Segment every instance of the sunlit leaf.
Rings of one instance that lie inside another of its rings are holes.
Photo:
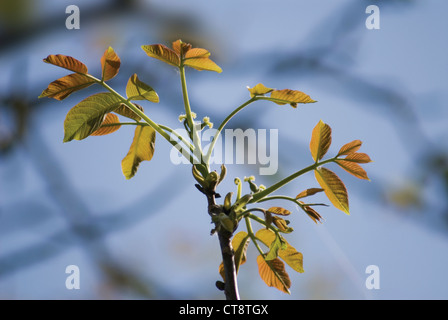
[[[294,270],[300,273],[304,273],[303,266],[303,255],[299,252],[284,239],[282,239],[285,245],[278,250],[278,256],[282,259]],[[256,232],[256,238],[263,242],[266,246],[270,247],[272,243],[276,237],[275,233],[270,230],[265,229],[261,229]]]
[[[214,71],[218,73],[222,73],[222,69],[214,62],[211,59],[207,58],[190,58],[192,59],[185,60],[184,64],[197,70],[201,70]]]
[[[344,159],[344,160],[359,163],[367,163],[372,162],[372,161],[368,155],[364,153],[349,153]]]
[[[361,179],[370,180],[367,175],[366,171],[358,164],[354,162],[350,161],[343,160],[337,159],[336,162],[339,166],[356,177]]]
[[[177,67],[180,65],[180,58],[178,54],[174,51],[163,45],[159,44],[154,44],[156,45],[143,45],[142,48],[146,53],[148,56],[164,61],[164,62]]]
[[[198,58],[207,58],[210,56],[210,52],[208,50],[200,48],[191,48],[193,49],[189,49],[185,54],[185,59]]]
[[[95,82],[87,76],[83,74],[74,73],[63,77],[50,83],[46,89],[42,93],[39,97],[40,98],[46,97],[51,98],[58,100],[62,100],[64,99],[74,92],[90,86]]]
[[[173,50],[180,56],[184,55],[192,48],[191,44],[184,42],[179,39],[173,42],[172,45]]]
[[[258,84],[252,88],[247,87],[250,93],[251,98],[257,95],[263,95],[271,92],[275,89],[269,88],[268,88],[262,84],[260,83]]]
[[[44,62],[58,66],[78,73],[87,74],[88,70],[86,66],[81,62],[73,57],[60,54],[56,54],[58,55],[49,55],[47,58],[43,59]]]
[[[107,113],[105,116],[103,121],[99,129],[98,129],[91,134],[91,136],[100,136],[109,134],[114,132],[118,130],[121,126],[122,125],[111,125],[113,124],[117,124],[120,122],[118,116],[112,113]]]
[[[250,239],[249,235],[246,232],[242,231],[234,235],[234,236],[232,240],[232,246],[235,253],[234,258],[236,271],[238,274],[239,268],[240,266],[246,262],[246,254]],[[219,268],[219,272],[225,282],[225,280],[224,267],[222,262]]]
[[[64,124],[64,143],[73,140],[82,140],[98,129],[103,121],[105,114],[114,111],[121,103],[120,99],[111,93],[98,93],[85,99],[71,109],[67,114]]]
[[[142,161],[149,161],[152,159],[154,152],[156,134],[155,130],[150,126],[137,126],[135,130],[134,137],[130,148],[128,153],[121,163],[122,167],[122,171],[127,180],[128,179],[132,178],[136,173],[139,166]]]
[[[321,119],[313,129],[310,144],[310,148],[311,154],[314,160],[314,161],[318,162],[325,155],[329,148],[331,144],[332,139],[331,134],[332,131],[329,125],[325,124]]]
[[[298,202],[301,204],[302,204],[302,208],[309,217],[317,224],[318,222],[322,222],[322,216],[310,206],[303,206],[305,203],[301,201]]]
[[[323,189],[319,188],[309,188],[299,193],[296,197],[296,199],[305,198],[303,197],[311,196],[317,193],[324,191]]]
[[[285,209],[281,207],[272,207],[267,210],[267,211],[273,214],[277,215],[286,216],[291,214],[291,212],[290,211]]]
[[[286,293],[290,294],[289,287],[290,289],[291,283],[290,279],[285,269],[285,265],[281,260],[277,258],[273,260],[266,261],[262,255],[258,255],[257,260],[259,274],[262,279],[269,287],[273,287],[277,289]]]
[[[337,155],[337,156],[346,155],[350,153],[354,153],[354,152],[358,151],[362,144],[363,143],[359,140],[355,140],[353,141],[348,143],[342,146]]]
[[[146,100],[157,103],[159,102],[159,98],[157,94],[154,89],[145,83],[139,80],[137,74],[133,74],[129,79],[126,88],[126,94],[129,100]]]
[[[102,73],[102,79],[103,81],[107,81],[115,77],[118,73],[120,66],[121,63],[120,59],[113,49],[113,48],[109,47],[104,53],[101,59]]]
[[[275,90],[271,92],[270,98],[274,98],[273,99],[272,101],[280,105],[289,104],[293,107],[297,107],[298,102],[299,103],[312,103],[316,102],[316,101],[310,98],[310,96],[300,91],[288,89],[285,89],[281,90]]]
[[[288,222],[285,219],[275,216],[272,217],[272,222],[280,231],[285,233],[289,233],[293,231],[293,228],[292,228],[288,226]]]
[[[349,207],[348,196],[346,188],[344,184],[334,172],[322,167],[315,170],[315,175],[316,179],[319,184],[323,189],[328,198],[334,206],[349,215]]]
[[[279,253],[279,250],[286,247],[286,245],[282,238],[278,236],[276,236],[270,245],[268,254],[265,256],[265,260],[272,260],[278,257]]]
[[[136,121],[140,121],[141,119],[142,118],[138,115],[125,104],[123,102],[119,107],[114,110],[114,112],[125,117],[132,119]],[[132,104],[135,106],[143,112],[144,111],[143,107],[135,103]]]

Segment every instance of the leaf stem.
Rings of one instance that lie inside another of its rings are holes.
[[[216,143],[220,134],[225,126],[230,120],[235,115],[244,108],[253,102],[259,99],[259,97],[253,97],[242,104],[229,114],[220,125],[217,130],[210,145],[204,160],[205,163],[209,163],[210,157]]]
[[[330,162],[334,162],[337,158],[335,157],[321,162],[315,163],[301,170],[294,173],[280,181],[270,187],[269,187],[262,191],[255,193],[249,203],[255,203],[266,197],[268,195],[277,190],[298,177],[315,169],[325,164]]]
[[[251,223],[249,217],[245,217],[246,226],[248,233],[248,234],[250,237],[255,246],[261,255],[264,257],[265,253],[263,251],[260,247],[257,241],[258,240],[255,235],[253,231]]]

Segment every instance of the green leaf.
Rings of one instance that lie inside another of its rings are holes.
[[[315,170],[315,177],[319,184],[323,189],[328,198],[334,206],[349,215],[349,206],[347,190],[344,184],[335,173],[323,167],[322,167]]]
[[[129,79],[126,88],[126,94],[129,100],[146,100],[157,103],[159,102],[159,98],[157,94],[153,88],[143,82],[139,80],[137,74],[133,74]]]
[[[284,248],[284,243],[282,239],[278,234],[275,238],[270,245],[268,254],[265,257],[266,260],[272,260],[278,257],[279,251],[282,248]]]
[[[321,160],[328,150],[331,144],[332,139],[331,135],[332,131],[329,125],[325,124],[321,119],[318,124],[313,128],[312,135],[310,143],[310,148],[311,154],[315,162]]]
[[[101,59],[102,73],[102,79],[103,81],[107,81],[115,77],[118,73],[121,63],[120,59],[113,49],[112,47],[109,47],[104,53]]]
[[[50,55],[46,57],[48,58],[43,59],[44,62],[58,66],[69,70],[75,72],[85,74],[87,74],[88,70],[86,66],[81,62],[73,57],[59,54],[55,55]]]
[[[178,54],[164,45],[158,44],[154,44],[156,45],[146,45],[142,46],[142,48],[146,53],[149,56],[160,60],[171,65],[178,67],[180,66],[180,58]]]
[[[283,238],[284,245],[278,251],[278,256],[282,259],[294,270],[300,273],[304,273],[303,266],[303,255],[299,252]],[[274,232],[270,230],[264,229],[259,229],[256,234],[256,238],[263,242],[266,246],[270,247],[273,241],[275,240],[276,236]]]
[[[64,143],[73,140],[83,140],[100,127],[100,126],[103,121],[105,114],[114,111],[121,103],[121,99],[110,93],[98,93],[85,99],[75,106],[68,112],[64,122]]]
[[[95,81],[91,79],[87,76],[83,74],[74,73],[63,77],[50,83],[46,89],[42,93],[39,97],[40,98],[46,97],[51,98],[58,100],[63,100],[71,94],[76,91],[86,88],[95,83]]]
[[[98,129],[91,134],[91,136],[101,136],[109,134],[114,132],[118,130],[121,126],[122,125],[118,125],[119,120],[118,116],[112,113],[107,113],[105,116],[103,121],[99,129]],[[109,126],[112,124],[117,124],[117,125]]]
[[[130,148],[127,154],[121,163],[122,167],[122,171],[126,179],[131,179],[135,174],[139,166],[142,161],[150,161],[152,158],[154,153],[156,133],[154,129],[150,126],[137,126],[135,130],[134,137]]]
[[[208,58],[188,58],[190,59],[184,61],[184,65],[188,66],[200,71],[204,70],[209,71],[214,71],[218,73],[222,73],[222,69],[214,62],[210,59]]]
[[[286,293],[290,294],[289,290],[291,283],[289,276],[286,271],[284,263],[278,258],[268,261],[260,254],[257,259],[259,274],[262,279],[269,287],[273,287],[277,289]]]

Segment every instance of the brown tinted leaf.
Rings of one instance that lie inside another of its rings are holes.
[[[73,57],[60,54],[56,55],[50,55],[46,58],[43,61],[47,63],[55,65],[78,73],[87,74],[88,70],[86,66],[81,62]]]
[[[91,136],[100,136],[109,134],[114,132],[118,130],[121,126],[122,125],[113,125],[113,126],[110,124],[116,124],[120,122],[118,116],[112,113],[107,113],[105,116],[103,121],[99,129],[98,129],[91,134]]]
[[[291,283],[290,279],[285,269],[285,265],[280,259],[276,258],[272,260],[266,261],[262,255],[258,255],[257,260],[259,274],[262,279],[269,287],[273,287],[277,289],[286,293],[290,294],[289,287],[290,289]]]
[[[172,43],[172,47],[176,53],[180,56],[185,55],[191,48],[192,47],[191,44],[183,42],[179,39],[180,40],[177,40]]]
[[[321,160],[328,150],[331,144],[332,139],[331,134],[332,131],[329,125],[325,124],[321,119],[318,124],[313,128],[312,135],[310,143],[310,148],[311,154],[315,162]]]
[[[366,171],[358,164],[354,162],[337,159],[336,162],[339,166],[356,177],[361,179],[370,180],[367,175]]]
[[[288,228],[288,223],[282,218],[276,216],[272,216],[272,221],[274,224],[280,231],[285,233],[289,233],[293,231],[293,228],[289,227]]]
[[[109,47],[104,53],[101,59],[102,73],[102,79],[103,81],[107,81],[115,77],[118,73],[120,66],[121,62],[120,59],[113,49],[112,47]]]
[[[349,153],[344,159],[344,160],[359,163],[367,163],[372,162],[372,161],[368,155],[364,153]]]
[[[132,178],[135,174],[139,166],[142,161],[149,161],[152,159],[154,152],[156,134],[155,130],[150,126],[137,126],[135,130],[133,141],[130,148],[128,153],[122,161],[122,169],[124,176],[128,179]]]
[[[192,48],[185,53],[185,59],[198,58],[206,58],[210,56],[210,52],[208,50],[200,48]]]
[[[74,73],[63,77],[50,83],[48,87],[42,93],[39,97],[40,98],[44,97],[53,98],[57,100],[62,100],[64,99],[74,92],[90,86],[96,82],[83,74]]]
[[[140,116],[139,116],[126,105],[122,103],[121,103],[118,108],[115,109],[114,112],[125,117],[132,119],[136,121],[140,121],[141,120]],[[144,111],[143,107],[135,103],[132,104],[135,106],[143,112]]]
[[[280,105],[289,104],[293,107],[297,107],[297,103],[312,103],[316,102],[316,101],[310,98],[310,96],[300,91],[288,89],[284,89],[282,90],[276,90],[272,91],[270,97],[276,100],[272,100],[272,101]]]
[[[180,58],[178,54],[174,51],[163,45],[159,44],[154,44],[156,45],[146,45],[142,46],[142,49],[146,52],[148,56],[164,61],[164,62],[174,66],[179,67],[180,65]]]
[[[322,222],[322,216],[316,211],[311,207],[309,206],[302,206],[302,208],[309,217],[317,224],[317,222]],[[304,205],[304,202],[300,201],[298,202]]]
[[[284,216],[290,215],[291,213],[290,211],[280,207],[272,207],[266,210],[272,214]]]
[[[334,206],[349,215],[349,207],[348,196],[346,188],[344,184],[335,173],[323,167],[322,167],[315,170],[315,175],[316,179],[319,184],[323,189],[328,198]]]
[[[345,155],[356,152],[361,147],[362,143],[360,140],[355,140],[342,146],[337,155],[338,156]]]
[[[271,92],[275,89],[269,88],[268,88],[262,84],[260,83],[258,84],[252,88],[247,87],[250,93],[251,98],[257,95],[263,95]]]
[[[296,197],[296,199],[305,198],[303,197],[311,196],[317,193],[324,191],[323,189],[319,188],[309,188],[299,193]]]

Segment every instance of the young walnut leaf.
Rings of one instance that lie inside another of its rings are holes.
[[[260,83],[258,84],[252,88],[247,87],[250,93],[251,98],[258,95],[264,95],[273,91],[275,89],[269,88],[268,88],[262,84]]]
[[[337,155],[337,156],[346,155],[356,152],[361,147],[362,143],[360,140],[355,140],[342,146]]]
[[[299,193],[296,197],[296,199],[305,198],[303,197],[311,196],[317,193],[324,191],[323,189],[319,188],[309,188]]]
[[[272,217],[272,222],[281,232],[285,233],[289,233],[293,231],[293,228],[289,227],[288,228],[288,223],[285,219],[275,216]]]
[[[208,58],[190,58],[185,60],[184,65],[191,67],[197,70],[201,71],[205,70],[206,71],[214,71],[218,73],[222,73],[222,69],[214,62],[210,59]]]
[[[294,270],[300,273],[304,273],[303,266],[303,255],[299,252],[284,239],[282,239],[285,245],[278,250],[278,256],[283,260]],[[276,237],[275,233],[270,230],[266,229],[259,229],[256,234],[256,238],[263,242],[267,246],[270,248]]]
[[[81,140],[87,137],[99,128],[103,121],[105,114],[114,111],[121,103],[121,99],[110,93],[99,93],[88,97],[76,105],[68,112],[64,122],[64,137],[63,141],[66,142],[73,140]]]
[[[138,115],[125,104],[123,102],[119,107],[114,110],[114,112],[122,116],[132,119],[136,121],[140,121],[141,119],[142,118]],[[132,104],[135,106],[143,112],[144,112],[144,108],[139,105],[135,103]]]
[[[234,257],[235,263],[236,273],[238,273],[239,267],[246,262],[246,254],[250,239],[249,235],[246,232],[242,231],[233,236],[232,245],[235,253]],[[219,272],[225,282],[225,280],[224,266],[222,262],[219,267]]]
[[[125,157],[122,161],[122,171],[126,179],[131,179],[135,174],[139,166],[142,161],[150,161],[152,158],[154,153],[156,133],[154,129],[150,126],[137,126],[135,130],[133,141],[127,155]]]
[[[315,162],[321,160],[328,150],[331,144],[332,139],[331,134],[332,131],[329,125],[325,124],[321,119],[313,129],[310,144],[310,148],[311,154]]]
[[[367,175],[366,171],[358,164],[354,162],[338,159],[337,158],[336,162],[339,166],[351,174],[358,178],[366,180],[370,180]]]
[[[310,206],[306,206],[304,202],[300,201],[298,202],[302,205],[301,207],[310,218],[317,224],[318,222],[322,222],[322,216]]]
[[[121,63],[120,59],[113,49],[113,48],[109,47],[104,53],[101,59],[102,73],[102,79],[103,81],[107,81],[115,77],[118,73]]]
[[[290,215],[291,213],[290,211],[280,207],[271,207],[266,211],[272,214],[284,216]]]
[[[95,83],[95,81],[91,79],[87,76],[83,74],[74,73],[63,77],[52,82],[48,86],[42,93],[38,98],[48,97],[49,98],[53,98],[57,100],[63,100],[71,94],[76,91],[86,88]]]
[[[343,159],[346,161],[348,161],[358,163],[367,163],[372,162],[372,161],[368,155],[364,153],[350,153]]]
[[[349,207],[348,196],[346,188],[344,184],[335,173],[323,167],[322,167],[315,170],[315,177],[320,186],[324,189],[324,191],[328,198],[334,206],[349,215]]]
[[[99,129],[98,129],[91,134],[91,136],[101,136],[106,135],[112,133],[116,131],[122,126],[118,124],[119,120],[118,116],[112,113],[107,113],[105,116],[103,121]],[[112,125],[115,124],[117,125]]]
[[[180,66],[180,56],[176,52],[171,49],[170,49],[164,45],[158,44],[154,44],[156,45],[143,45],[142,48],[146,53],[149,56],[160,60],[171,65],[178,67]]]
[[[290,289],[291,283],[290,279],[285,269],[285,265],[280,259],[276,258],[272,260],[266,261],[262,255],[258,255],[257,260],[259,274],[263,281],[270,287],[274,287],[283,292],[290,294],[289,287]]]
[[[275,90],[271,92],[270,98],[272,98],[271,102],[272,101],[280,105],[289,104],[293,107],[296,108],[298,103],[312,103],[316,102],[316,101],[310,98],[310,96],[300,91],[288,89],[284,89],[282,90]]]
[[[139,80],[137,74],[133,74],[129,79],[126,88],[126,94],[129,100],[147,100],[155,103],[159,103],[159,98],[157,94],[154,89],[145,83]]]
[[[43,59],[44,62],[58,66],[69,70],[74,72],[83,74],[87,74],[88,70],[86,66],[81,62],[73,57],[59,54],[55,55],[50,55],[46,57],[48,58]]]

